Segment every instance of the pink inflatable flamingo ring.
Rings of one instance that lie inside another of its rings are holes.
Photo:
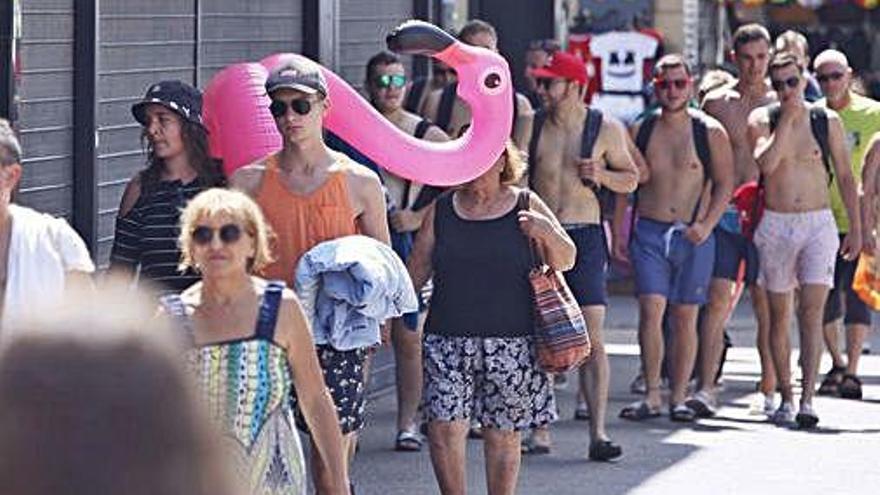
[[[434,25],[421,21],[407,21],[389,34],[386,39],[387,48],[397,53],[432,56],[454,68],[458,77],[457,93],[470,107],[473,118],[472,124],[464,135],[454,140],[441,143],[419,140],[398,129],[380,114],[344,80],[324,67],[319,67],[328,83],[328,95],[334,106],[323,121],[325,127],[391,173],[417,182],[439,186],[452,186],[470,181],[487,171],[502,153],[513,120],[512,85],[508,64],[501,56],[491,51],[461,43]],[[205,90],[204,118],[208,129],[212,155],[223,160],[227,174],[280,149],[281,139],[269,110],[270,100],[262,88],[269,72],[295,59],[307,59],[299,54],[281,53],[264,58],[259,64],[247,63],[227,67],[213,78]]]

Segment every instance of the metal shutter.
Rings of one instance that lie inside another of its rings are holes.
[[[359,88],[363,86],[366,63],[371,56],[385,48],[385,36],[395,27],[412,16],[413,0],[378,0],[374,1],[352,0],[340,0],[339,41],[339,62],[338,73],[354,87]],[[406,67],[410,67],[410,57],[406,57],[403,62]]]
[[[17,89],[20,99],[17,122],[25,157],[23,161],[24,172],[20,188],[19,202],[35,209],[70,218],[73,206],[72,184],[73,180],[73,139],[72,135],[73,115],[73,0],[29,0],[22,3],[21,76]]]
[[[302,0],[212,0],[203,2],[201,20],[200,85],[205,86],[216,72],[229,64],[240,62],[257,61],[276,52],[300,52],[302,48],[302,33],[303,17]]]

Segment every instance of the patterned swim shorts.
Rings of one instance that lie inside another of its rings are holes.
[[[427,420],[450,421],[476,419],[485,427],[509,430],[523,430],[545,425],[555,420],[557,416],[550,374],[538,370],[533,342],[527,338],[486,338],[450,337],[428,334],[424,338],[424,386],[423,411]]]
[[[340,427],[343,434],[359,431],[364,426],[364,417],[366,390],[364,372],[364,365],[369,353],[369,348],[362,348],[345,351],[339,351],[328,345],[317,345],[316,350],[326,385],[334,402],[339,420]],[[296,411],[297,426],[302,430],[308,432],[307,426],[301,412],[297,406]]]

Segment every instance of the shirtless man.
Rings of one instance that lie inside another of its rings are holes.
[[[602,328],[607,300],[605,289],[605,273],[609,262],[596,187],[606,187],[614,192],[627,193],[636,189],[638,170],[629,151],[631,145],[622,124],[611,116],[604,116],[591,158],[581,158],[582,135],[588,110],[582,101],[588,80],[584,64],[577,57],[558,51],[545,66],[531,72],[537,82],[537,91],[549,115],[537,139],[535,163],[532,179],[534,189],[548,205],[576,244],[578,253],[576,266],[564,274],[585,316],[593,349],[591,357],[580,369],[580,386],[589,404],[591,441],[589,452],[590,459],[606,461],[621,456],[622,449],[610,441],[604,429],[609,380],[609,365],[602,341]]]
[[[421,337],[419,330],[419,313],[415,312],[393,320],[391,326],[391,339],[395,353],[397,394],[398,402],[396,450],[407,451],[421,450],[422,439],[418,432],[415,420],[421,397],[422,384]],[[406,74],[403,64],[397,55],[389,52],[381,52],[369,59],[366,68],[366,84],[371,104],[399,129],[411,135],[431,141],[447,141],[447,137],[443,131],[420,117],[403,109]],[[420,228],[426,209],[414,210],[413,206],[423,185],[404,179],[377,167],[389,194],[389,200],[393,206],[389,216],[393,249],[405,261],[412,249],[413,233]]]
[[[772,418],[776,424],[788,424],[795,420],[800,428],[812,428],[820,421],[812,406],[821,348],[823,310],[827,295],[834,282],[834,269],[838,248],[845,259],[854,259],[861,250],[861,228],[856,187],[850,166],[844,126],[836,112],[826,108],[829,146],[833,163],[833,171],[850,223],[848,234],[840,242],[830,205],[829,174],[825,167],[821,150],[811,130],[811,106],[803,99],[803,88],[806,83],[796,57],[788,52],[775,55],[769,66],[769,74],[780,103],[778,120],[771,131],[771,107],[758,108],[749,115],[749,136],[754,145],[754,155],[764,180],[765,211],[755,234],[755,242],[762,260],[758,282],[768,293],[771,322],[771,353],[783,401]],[[798,312],[803,383],[799,412],[794,416],[790,363],[789,328],[793,291],[799,287]]]
[[[425,102],[423,115],[439,125],[445,126],[444,131],[450,136],[458,136],[464,127],[470,124],[471,120],[470,111],[465,102],[458,98],[454,98],[449,124],[438,121],[438,113],[444,89],[439,89],[431,93]],[[515,96],[516,100],[515,104],[516,112],[511,137],[519,149],[523,150],[527,149],[531,137],[534,112],[528,98],[516,91]],[[475,46],[498,52],[498,38],[494,27],[487,22],[475,19],[467,22],[462,28],[458,37],[462,42]]]
[[[661,406],[660,379],[664,350],[662,319],[668,301],[672,328],[670,356],[668,362],[671,391],[669,402],[670,418],[674,421],[694,421],[696,412],[684,403],[688,382],[693,370],[697,343],[697,318],[699,306],[705,303],[715,255],[715,243],[713,229],[721,217],[732,192],[733,180],[733,157],[727,133],[719,122],[697,110],[688,109],[688,103],[693,95],[693,79],[688,65],[679,54],[662,56],[655,67],[654,80],[660,110],[644,148],[648,169],[640,184],[636,222],[629,251],[635,273],[640,310],[639,339],[646,382],[646,398],[623,409],[620,416],[625,419],[641,420],[659,416]],[[698,154],[693,128],[695,119],[701,120],[706,129],[710,158],[709,163],[702,163]],[[643,120],[633,130],[635,137],[643,124]]]
[[[744,237],[739,227],[738,212],[731,206],[725,212],[715,231],[716,247],[715,264],[709,290],[709,303],[705,306],[700,332],[698,360],[698,389],[689,404],[700,416],[712,416],[717,406],[715,380],[723,349],[723,333],[740,264],[751,258],[752,262],[746,264],[744,283],[749,284],[752,303],[757,323],[757,342],[762,372],[759,388],[764,398],[754,409],[757,413],[772,414],[775,409],[774,399],[776,380],[769,348],[769,314],[765,292],[754,284],[757,274],[755,256],[748,257],[750,249],[754,254],[754,248],[750,240]],[[732,56],[738,68],[739,78],[735,84],[709,93],[703,103],[704,111],[722,123],[728,134],[734,155],[734,190],[747,182],[757,180],[758,173],[747,131],[749,114],[756,108],[775,102],[776,96],[765,80],[770,54],[770,36],[765,27],[755,24],[741,26],[734,34]]]
[[[322,122],[331,105],[326,82],[317,65],[309,61],[296,61],[272,71],[266,83],[266,90],[272,101],[271,110],[282,138],[282,149],[259,162],[238,169],[231,178],[231,185],[254,197],[276,234],[275,261],[263,271],[266,278],[283,279],[292,287],[295,267],[301,255],[322,241],[359,233],[390,244],[384,196],[378,176],[366,167],[328,149],[323,141]],[[365,380],[364,371],[368,351],[364,348],[342,351],[320,344],[316,349],[328,388],[336,406],[343,433],[343,448],[353,455],[357,434],[364,421]],[[313,476],[317,493],[329,493],[334,482],[314,447],[311,453]]]

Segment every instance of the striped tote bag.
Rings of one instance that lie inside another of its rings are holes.
[[[558,373],[569,371],[579,366],[590,356],[591,348],[586,323],[580,308],[562,274],[546,265],[540,258],[533,240],[529,239],[533,267],[529,275],[529,280],[533,290],[533,299],[535,310],[535,340],[538,364],[541,369],[547,372]],[[520,210],[529,210],[529,191],[523,191],[518,198]]]

